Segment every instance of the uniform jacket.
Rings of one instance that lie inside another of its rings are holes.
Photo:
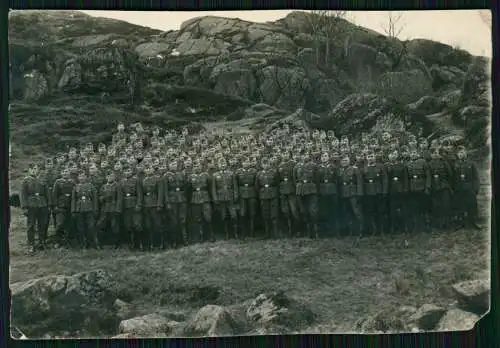
[[[255,198],[257,195],[255,186],[256,182],[256,178],[257,172],[254,168],[245,169],[241,168],[236,173],[236,178],[239,191],[239,196],[244,199]]]
[[[438,191],[447,189],[451,189],[452,176],[452,172],[447,160],[443,159],[434,159],[429,162],[429,169],[431,176],[431,189],[434,191]]]
[[[356,196],[363,196],[363,176],[361,170],[356,166],[352,165],[344,168],[340,168],[339,172],[340,186],[340,196],[343,198],[348,198]]]
[[[133,176],[129,178],[124,178],[121,182],[121,186],[123,198],[123,209],[129,209],[142,208],[143,198],[143,193],[142,182],[136,177]]]
[[[295,167],[295,174],[294,174],[296,182],[296,195],[301,196],[309,195],[313,194],[317,194],[317,182],[316,169],[314,163],[311,162],[303,164],[300,164]]]
[[[99,194],[99,198],[100,208],[101,212],[108,213],[121,213],[123,206],[123,192],[120,183],[116,181],[112,183],[106,183],[100,187]]]
[[[152,175],[150,176],[146,176],[142,179],[143,195],[143,207],[148,208],[163,208],[164,204],[164,200],[163,195],[164,194],[163,187],[163,182],[160,176],[156,175]]]
[[[75,185],[72,192],[71,207],[71,213],[89,213],[91,212],[97,214],[98,210],[98,194],[96,188],[89,181],[84,183],[79,183]]]
[[[455,176],[454,181],[454,186],[457,191],[471,191],[476,193],[477,195],[479,191],[479,178],[478,171],[476,167],[473,162],[467,161],[462,161],[460,160],[455,163],[454,168],[454,172]]]
[[[338,189],[339,184],[338,175],[338,171],[337,167],[332,164],[322,164],[317,167],[317,175],[319,194],[322,195],[337,195],[339,190]]]
[[[233,172],[229,170],[219,171],[215,172],[212,178],[212,196],[215,202],[233,202],[238,200],[238,187],[236,177]]]
[[[72,193],[75,183],[72,179],[59,178],[55,182],[52,191],[52,201],[55,209],[60,211],[69,210],[71,207],[71,199]]]
[[[188,195],[187,194],[187,180],[185,172],[167,172],[162,179],[164,187],[164,204],[171,204],[186,203]]]
[[[57,169],[58,168],[54,168],[51,170],[46,170],[41,173],[40,178],[41,180],[45,181],[48,187],[50,192],[51,192],[54,186],[54,184],[57,179],[58,174]]]
[[[412,161],[408,164],[409,186],[409,192],[420,192],[429,191],[431,186],[431,179],[429,169],[427,162],[423,159],[419,159]]]
[[[210,184],[210,176],[207,172],[203,172],[198,174],[192,173],[189,177],[189,182],[191,186],[191,203],[196,204],[201,204],[206,203],[211,201],[210,192],[209,194]]]
[[[279,191],[281,195],[286,195],[295,194],[295,187],[294,168],[294,164],[290,161],[279,166],[278,170],[279,182]]]
[[[399,162],[397,163],[393,163],[389,164],[387,170],[389,186],[389,193],[394,194],[407,193],[408,191],[409,179],[408,174],[408,170],[405,164]]]
[[[256,180],[256,187],[258,191],[258,195],[261,200],[265,200],[274,199],[278,197],[279,190],[278,181],[278,174],[276,170],[262,170],[257,173]]]
[[[364,191],[364,195],[369,196],[377,195],[382,194],[387,194],[388,190],[388,180],[387,173],[384,167],[378,164],[372,165],[366,165],[363,170]]]
[[[46,181],[36,177],[31,176],[27,176],[22,182],[22,186],[20,198],[21,208],[46,208],[51,206],[51,195],[50,190],[46,183]]]
[[[106,181],[104,173],[100,172],[97,174],[98,175],[91,178],[92,183],[95,187],[98,192],[100,191],[101,186],[103,186],[106,182]]]

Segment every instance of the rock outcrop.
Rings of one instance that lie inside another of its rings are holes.
[[[103,271],[97,270],[77,274],[70,276],[50,276],[19,283],[14,283],[10,285],[12,296],[12,307],[11,312],[16,324],[22,327],[26,327],[25,332],[28,337],[40,337],[48,332],[55,333],[63,331],[90,333],[94,334],[99,333],[106,335],[113,333],[119,321],[113,308],[115,297],[111,290],[111,277]]]

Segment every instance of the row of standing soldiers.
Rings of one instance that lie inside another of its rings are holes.
[[[59,155],[54,163],[49,159],[42,170],[34,164],[22,184],[21,203],[28,220],[28,243],[34,251],[35,229],[39,232],[40,248],[45,247],[50,216],[53,217],[58,243],[87,247],[98,247],[105,244],[119,246],[126,243],[133,249],[147,250],[223,238],[256,237],[256,230],[263,230],[266,237],[305,236],[316,238],[321,236],[419,232],[433,228],[450,228],[452,224],[476,224],[479,181],[476,167],[467,157],[466,148],[459,148],[453,160],[443,154],[443,147],[431,147],[427,157],[410,142],[409,152],[405,157],[393,146],[385,159],[369,149],[363,156],[330,148],[318,154],[314,145],[297,155],[292,151],[261,151],[257,162],[253,152],[228,161],[221,150],[211,160],[201,155],[194,160],[188,156],[170,156],[166,159],[154,154],[155,144],[141,147],[139,160],[136,149],[125,146],[122,152],[127,156],[117,159],[99,145],[97,160],[92,144],[78,154],[73,148],[68,155]],[[172,145],[167,153],[176,152]],[[114,137],[112,148],[120,137]]]

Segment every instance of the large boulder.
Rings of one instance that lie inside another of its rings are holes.
[[[231,44],[220,39],[210,38],[200,38],[198,39],[188,39],[181,42],[175,49],[180,55],[220,55],[229,52],[229,48]]]
[[[432,66],[430,71],[432,78],[432,82],[434,90],[440,90],[444,88],[450,88],[454,89],[458,87],[461,87],[465,72],[460,69],[456,67],[450,66]]]
[[[431,96],[424,96],[413,103],[406,105],[406,109],[412,114],[422,115],[426,115],[438,112],[442,110],[443,106],[438,98]]]
[[[64,90],[70,90],[75,89],[80,87],[82,82],[82,67],[80,63],[74,59],[69,59],[65,64],[63,72],[60,79],[58,83],[58,88]]]
[[[180,323],[171,320],[159,314],[154,313],[125,320],[120,322],[119,327],[119,334],[129,334],[135,337],[167,337]]]
[[[415,324],[411,326],[423,331],[427,331],[435,329],[441,319],[445,313],[447,309],[431,304],[424,304],[415,311],[408,319],[410,325]]]
[[[307,92],[310,87],[310,82],[305,73],[302,69],[297,67],[289,68],[274,66],[267,66],[258,72],[257,77],[260,85],[259,90],[261,99],[264,103],[287,109],[295,109],[304,106]]]
[[[490,299],[491,287],[489,279],[477,279],[475,280],[464,281],[453,285],[452,288],[459,301],[460,307],[471,312],[481,315],[487,312],[490,306]]]
[[[318,119],[320,119],[320,116],[301,108],[299,108],[294,112],[285,117],[283,117],[276,121],[269,124],[265,129],[265,133],[270,133],[276,130],[282,129],[286,126],[291,130],[295,132],[302,132],[310,129],[309,123],[314,123]],[[271,117],[266,117],[269,119]]]
[[[384,53],[371,46],[355,42],[349,45],[345,52],[349,72],[352,77],[360,83],[366,84],[366,83],[370,84],[375,82],[381,74],[390,71],[392,63],[388,56]]]
[[[238,334],[239,328],[238,324],[224,307],[213,305],[206,305],[198,311],[196,315],[191,319],[183,329],[183,334],[189,337],[193,337],[208,336],[212,337],[221,336],[228,336]]]
[[[444,107],[449,110],[452,110],[458,107],[460,102],[462,93],[460,89],[456,89],[448,92],[444,94],[439,97],[439,103]]]
[[[71,276],[50,276],[31,280],[26,282],[14,283],[10,285],[12,296],[12,320],[22,327],[29,337],[40,337],[47,332],[69,332],[84,331],[88,335],[110,334],[114,332],[119,321],[115,314],[113,306],[115,297],[112,291],[112,280],[108,274],[100,270],[79,273]]]
[[[356,134],[372,127],[376,124],[377,120],[389,114],[394,114],[397,118],[401,112],[395,105],[388,100],[377,95],[368,93],[355,93],[346,97],[340,102],[329,112],[328,116],[323,118],[322,125],[323,128],[333,129],[340,134]]]
[[[438,324],[436,328],[437,331],[466,331],[471,330],[480,318],[479,316],[473,313],[467,312],[460,309],[453,308],[447,311],[441,319]]]
[[[256,80],[254,75],[251,70],[246,69],[244,70],[236,70],[225,72],[219,75],[218,75],[216,83],[214,87],[214,91],[218,93],[240,97],[247,99],[253,99],[255,94],[256,88]]]
[[[402,104],[406,104],[414,102],[424,96],[432,94],[432,81],[420,70],[414,69],[414,70],[398,72],[388,72],[381,76],[377,83],[376,90],[379,95]]]
[[[408,52],[419,57],[429,66],[436,65],[440,66],[449,65],[464,69],[469,65],[472,59],[472,55],[464,50],[452,48],[452,46],[426,39],[415,39],[407,42],[406,45]]]
[[[491,103],[490,70],[491,63],[487,58],[481,57],[476,57],[472,64],[468,68],[464,77],[462,88],[462,97],[461,101],[462,105],[476,105],[485,107],[489,107]]]
[[[219,57],[211,56],[198,60],[192,64],[189,65],[184,68],[183,75],[184,82],[186,85],[197,86],[199,87],[204,86],[209,87],[209,81],[212,71],[219,63]]]
[[[337,105],[340,101],[346,97],[346,90],[337,79],[327,78],[320,79],[311,79],[311,88],[307,96],[306,105],[307,109],[317,113],[328,112]]]
[[[285,295],[282,291],[269,294],[262,294],[255,298],[249,306],[246,312],[248,320],[256,327],[262,327],[267,328],[271,327],[280,328],[279,330],[293,330],[308,326],[314,322],[315,318],[314,313],[303,304],[296,300]],[[282,331],[278,333],[284,333]]]
[[[41,99],[49,94],[49,89],[48,82],[46,78],[43,74],[36,70],[24,75],[24,84],[25,88],[24,95],[24,99],[28,101],[35,101]]]

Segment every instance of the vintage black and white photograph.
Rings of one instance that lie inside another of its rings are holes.
[[[15,339],[184,337],[351,333],[364,334],[470,330],[490,309],[491,129],[491,12],[483,11],[356,12],[327,10],[299,11],[161,12],[16,10],[9,13],[10,95],[9,113],[10,131],[9,165],[11,334]]]

